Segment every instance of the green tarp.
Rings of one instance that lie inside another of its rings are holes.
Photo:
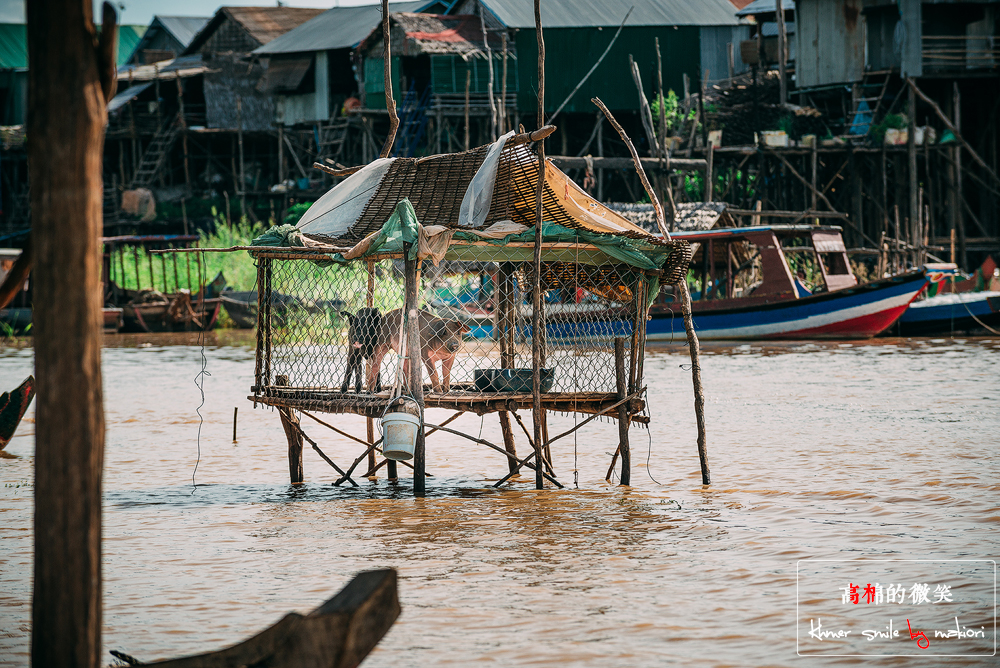
[[[570,247],[544,250],[543,261],[577,262],[590,265],[625,264],[642,270],[659,271],[668,259],[671,249],[623,237],[570,229],[551,222],[543,222],[543,240],[548,243],[586,244],[595,247],[586,249]],[[493,261],[525,262],[533,260],[533,248],[526,246],[509,246],[513,243],[534,243],[536,229],[532,228],[521,233],[509,235],[501,239],[485,239],[475,234],[460,230],[454,232],[453,241],[484,242],[489,245],[452,244],[444,257],[448,260],[488,262]],[[419,223],[411,203],[405,199],[398,203],[393,213],[372,240],[366,252],[357,259],[376,254],[401,253],[405,242],[411,244],[410,259],[416,259]],[[254,239],[253,246],[303,246],[301,235],[293,225],[276,226]],[[341,254],[330,254],[329,259],[338,263],[349,263]]]

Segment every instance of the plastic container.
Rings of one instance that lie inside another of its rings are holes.
[[[417,436],[420,425],[420,418],[406,413],[394,412],[386,414],[382,419],[383,453],[387,459],[399,461],[412,459],[414,455]]]
[[[474,374],[474,379],[477,389],[482,392],[499,392],[523,394],[532,393],[532,369],[475,369]],[[540,391],[545,393],[551,390],[555,377],[555,369],[540,369]]]

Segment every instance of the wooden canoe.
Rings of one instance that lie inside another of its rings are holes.
[[[23,416],[35,394],[35,379],[30,374],[16,389],[0,394],[0,451],[6,446],[13,436]]]

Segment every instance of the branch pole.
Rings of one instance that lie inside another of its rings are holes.
[[[532,393],[533,401],[534,447],[537,465],[535,479],[536,489],[544,489],[544,479],[542,447],[542,426],[541,381],[540,377],[542,349],[545,324],[542,317],[541,280],[541,262],[543,235],[543,194],[545,175],[545,155],[544,142],[538,142],[538,175],[536,187],[535,216],[535,236],[533,260],[532,321]],[[545,49],[540,12],[540,0],[534,0],[534,14],[538,53],[537,63],[538,77],[537,114],[537,128],[545,126],[544,119],[545,67]]]
[[[670,235],[665,223],[665,216],[660,202],[653,189],[643,168],[638,154],[633,144],[623,129],[606,106],[599,98],[595,97],[591,100],[604,114],[608,120],[618,133],[628,148],[632,157],[633,163],[638,174],[641,182],[654,206],[658,223],[665,240],[670,240]]]
[[[380,158],[386,158],[390,156],[399,124],[399,120],[392,91],[390,40],[388,0],[382,0],[382,29],[384,45],[384,79],[385,101],[390,121],[390,129],[380,154]]]
[[[694,328],[691,309],[691,301],[686,279],[682,279],[679,283],[682,311],[692,364],[692,375],[695,400],[695,411],[698,430],[698,447],[701,463],[703,484],[710,484],[710,474],[707,457],[706,433],[704,413],[704,394],[702,384],[700,362],[700,346]],[[592,101],[601,109],[618,132],[630,150],[637,171],[657,214],[657,222],[665,240],[670,238],[663,215],[663,210],[643,170],[636,151],[624,131],[600,99],[594,97]]]

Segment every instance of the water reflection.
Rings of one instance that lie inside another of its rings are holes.
[[[715,665],[799,665],[793,632],[796,561],[805,558],[987,558],[997,553],[999,340],[989,339],[707,344],[704,363],[713,486],[701,486],[685,346],[652,345],[645,363],[653,421],[648,432],[633,432],[633,488],[623,489],[603,481],[618,426],[597,421],[554,446],[554,464],[564,482],[578,469],[581,489],[534,491],[533,476],[518,476],[500,490],[491,486],[507,470],[503,456],[440,432],[428,440],[428,498],[413,500],[406,468],[398,482],[358,480],[360,487],[332,486],[338,474],[307,450],[305,485],[288,486],[283,432],[273,410],[251,410],[246,398],[252,379],[252,339],[225,332],[211,335],[108,336],[104,356],[108,428],[104,500],[105,645],[148,659],[216,648],[239,640],[291,610],[308,611],[337,590],[358,570],[386,566],[399,568],[404,615],[365,666],[467,665],[477,662],[619,666],[704,663]],[[14,438],[0,462],[0,665],[27,666],[30,608],[33,423],[28,421]],[[341,466],[360,454],[356,445],[316,426],[309,434]],[[0,378],[21,378],[31,370],[31,350],[0,348]],[[209,373],[196,483],[198,391],[194,384],[204,343]],[[464,415],[452,425],[497,443],[500,429],[493,420]],[[338,427],[363,434],[364,421],[336,415]],[[233,406],[240,406],[239,443],[231,443]],[[976,659],[938,657],[933,665],[973,665]],[[552,416],[550,429],[569,429],[573,417]],[[861,659],[825,659],[851,665]]]

